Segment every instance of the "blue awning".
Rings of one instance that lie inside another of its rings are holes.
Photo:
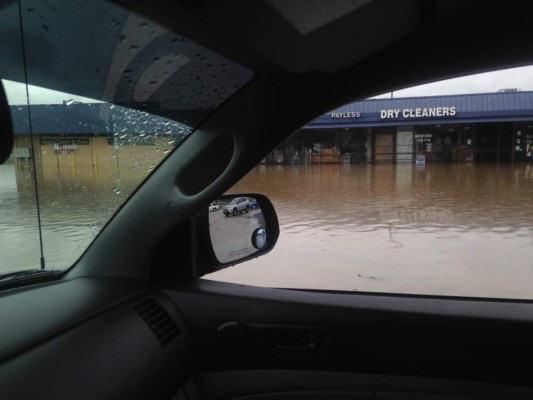
[[[525,92],[503,92],[479,94],[389,99],[373,99],[352,103],[325,114],[308,124],[305,128],[310,129],[352,128],[362,127],[426,125],[437,124],[458,124],[473,123],[533,121],[533,91]]]

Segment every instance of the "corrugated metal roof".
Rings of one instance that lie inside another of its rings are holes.
[[[179,135],[188,134],[193,130],[190,126],[162,117],[145,112],[107,103],[86,103],[82,104],[69,104],[34,105],[30,107],[32,122],[32,131],[36,134],[55,134],[108,135],[123,133],[132,134],[140,134]],[[29,134],[28,111],[28,106],[10,106],[15,134]]]

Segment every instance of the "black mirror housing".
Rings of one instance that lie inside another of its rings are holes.
[[[279,226],[277,216],[273,205],[266,196],[255,193],[227,194],[222,196],[203,210],[197,216],[195,226],[198,239],[195,246],[195,260],[197,277],[264,255],[273,249],[279,236]]]
[[[14,134],[11,117],[11,114],[7,100],[7,97],[3,85],[0,80],[0,164],[3,164],[9,157],[12,151],[14,142]]]

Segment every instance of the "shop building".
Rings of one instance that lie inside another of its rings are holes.
[[[11,106],[11,111],[15,134],[15,140],[12,161],[19,167],[29,166],[33,155],[39,169],[54,168],[70,167],[74,170],[90,168],[97,174],[119,169],[125,171],[137,168],[148,170],[158,163],[176,144],[189,134],[191,130],[189,126],[149,113],[106,103],[76,103],[66,102],[62,104],[32,105],[29,110],[27,106]],[[30,138],[30,127],[33,134],[33,142]]]
[[[427,162],[525,162],[533,137],[533,91],[506,90],[494,93],[444,96],[365,100],[346,105],[321,116],[294,134],[265,158],[263,162],[272,164],[413,163],[423,158]],[[34,151],[37,163],[44,168],[65,166],[94,168],[97,172],[113,165],[120,159],[121,169],[136,168],[140,162],[148,168],[174,147],[175,143],[190,133],[191,128],[184,123],[174,122],[174,118],[184,121],[200,117],[201,110],[188,110],[185,114],[168,118],[106,103],[81,104],[66,102],[61,104],[31,106],[29,114],[26,106],[11,106],[16,137],[13,161],[21,166],[28,164],[31,156],[29,135],[30,127],[27,116],[31,115]]]
[[[285,164],[306,163],[318,164],[339,163],[414,163],[417,159],[427,162],[517,162],[526,160],[528,151],[533,139],[533,91],[518,91],[513,88],[493,93],[444,96],[368,100],[352,103],[323,115],[297,132],[264,159],[265,163]]]

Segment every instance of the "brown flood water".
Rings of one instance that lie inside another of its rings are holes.
[[[230,192],[258,192],[269,196],[277,210],[281,234],[275,249],[265,256],[210,275],[208,279],[272,287],[466,296],[517,298],[533,298],[533,166],[528,164],[501,165],[449,164],[431,164],[422,166],[408,165],[393,165],[258,166],[233,188]]]
[[[501,165],[431,164],[425,166],[405,165],[364,165],[346,165],[258,166],[233,188],[231,192],[257,192],[265,194],[271,199],[278,213],[281,231],[276,248],[267,255],[208,276],[207,278],[254,285],[277,287],[516,298],[533,298],[533,166],[528,164]],[[48,268],[66,268],[76,260],[100,229],[148,172],[149,167],[93,170],[93,168],[42,168],[39,178],[45,254]],[[2,165],[0,171],[0,272],[39,266],[39,246],[32,175],[30,169],[18,169],[11,165]]]

